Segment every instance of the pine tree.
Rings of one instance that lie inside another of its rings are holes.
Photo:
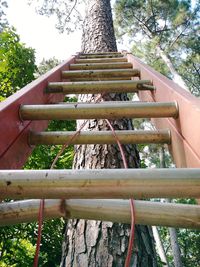
[[[76,220],[70,220],[66,222],[65,236],[63,244],[62,259],[61,266],[82,266],[99,266],[103,267],[110,266],[124,266],[128,244],[130,226],[111,222]],[[86,15],[83,28],[82,47],[82,52],[86,53],[97,52],[102,52],[117,51],[116,43],[113,26],[110,0],[91,0],[86,2]],[[117,146],[107,145],[81,145],[75,147],[74,169],[89,169],[93,168],[97,169],[108,168],[123,168],[122,160]],[[136,231],[136,237],[131,266],[144,266],[146,267],[157,266],[153,240],[150,228],[146,226],[137,226]],[[129,168],[139,168],[140,164],[139,155],[135,146],[131,145],[125,145],[124,149],[128,162]],[[84,129],[89,131],[94,130],[107,130],[109,129],[104,120],[90,120]],[[128,119],[116,120],[111,122],[114,128],[120,130],[133,129],[132,121]],[[120,94],[102,95],[102,101],[128,101],[127,94]],[[94,101],[97,95],[79,95],[79,101]],[[80,123],[79,121],[76,126],[79,127]]]

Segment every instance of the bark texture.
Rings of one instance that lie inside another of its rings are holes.
[[[98,1],[90,0],[92,1],[86,0],[86,8],[84,24],[83,28],[82,41],[82,50],[84,53],[101,52],[113,52],[117,51],[117,48],[113,24],[110,0],[96,0]]]
[[[127,251],[130,229],[130,225],[121,224],[109,222],[77,220],[69,220],[66,222],[65,239],[63,243],[61,267],[68,266],[75,267],[109,267],[113,266],[120,267],[124,266]],[[117,51],[113,27],[111,8],[109,0],[89,0],[86,5],[86,17],[84,25],[83,40],[83,53]],[[117,145],[77,145],[75,149],[74,168],[79,169],[123,168],[121,156]],[[152,233],[150,228],[146,226],[138,226],[136,229],[136,237],[131,266],[140,266],[147,267],[156,266],[156,257]],[[128,162],[129,168],[139,168],[140,164],[138,152],[135,145],[127,145],[123,147]],[[104,120],[89,120],[84,129],[88,131],[97,130],[110,130]],[[124,120],[116,120],[111,122],[114,128],[118,130],[133,129],[132,120],[122,119]],[[110,94],[102,96],[101,101],[128,101],[127,94]],[[80,95],[78,100],[83,102],[94,101],[99,96],[95,95]],[[79,128],[83,121],[77,121],[77,128]]]

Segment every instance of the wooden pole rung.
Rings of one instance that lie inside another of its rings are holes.
[[[76,64],[70,64],[69,70],[92,70],[109,69],[126,69],[126,68],[130,69],[132,68],[132,64],[127,62],[123,62],[119,63],[113,62],[115,63],[94,63]]]
[[[168,117],[172,117],[176,118],[178,115],[178,110],[176,102],[157,103],[151,102],[139,102],[125,101],[127,102],[108,103],[110,102],[94,103],[77,103],[42,105],[22,105],[20,108],[20,116],[22,120],[49,120],[56,119],[54,120],[77,119],[109,119],[132,118],[147,118]]]
[[[64,144],[70,142],[70,144],[116,144],[116,140],[111,131],[83,131],[78,135],[72,139],[76,132],[61,131],[57,131],[53,132],[47,131],[49,132],[31,132],[29,138],[29,143],[32,145],[59,145]],[[115,131],[121,144],[139,144],[158,143],[162,144],[165,143],[170,144],[170,131],[166,130],[156,131],[130,131],[132,130],[126,131]]]
[[[119,62],[127,62],[127,58],[125,57],[119,57],[115,58],[95,58],[85,59],[81,59],[77,58],[75,61],[75,63],[104,63]]]
[[[83,54],[79,55],[80,60],[81,59],[90,58],[112,58],[114,57],[115,58],[124,56],[120,53],[119,54],[117,53],[108,53],[104,54],[106,53],[99,54],[93,53],[95,54]]]
[[[13,199],[24,198],[68,198],[66,199],[73,198],[106,198],[110,199],[119,198],[127,199],[130,198],[158,198],[162,197],[177,198],[200,198],[200,169],[136,169],[104,169],[102,170],[13,170],[4,170],[0,171],[0,192],[1,198],[9,198]]]
[[[85,219],[109,221],[121,223],[130,223],[131,219],[130,208],[130,202],[127,200],[91,200],[76,199],[72,200],[45,200],[44,217],[46,219],[50,219],[62,217],[77,219]],[[164,226],[171,227],[200,229],[200,206],[198,205],[174,204],[134,200],[135,214],[135,224]],[[6,202],[0,204],[0,226],[11,225],[26,222],[36,221],[38,217],[38,213],[40,202],[40,200],[28,200],[26,201]]]
[[[96,52],[94,53],[81,53],[78,55],[83,56],[98,55],[118,55],[122,56],[124,55],[120,52]]]
[[[123,81],[96,81],[74,82],[50,82],[47,89],[46,88],[46,93],[54,93],[75,94],[88,94],[93,93],[91,94],[104,93],[119,93],[126,92],[124,93],[133,92],[138,92],[138,90],[153,90],[156,88],[152,87],[146,88],[146,85],[151,86],[151,81],[149,80],[125,80]]]
[[[131,77],[139,76],[141,72],[137,69],[107,69],[105,70],[85,70],[63,71],[62,74],[62,78],[69,79],[74,80],[72,79],[82,78],[86,79],[94,78],[100,79],[101,78],[112,78]]]
[[[95,77],[91,77],[77,78],[79,77],[70,78],[70,81],[75,82],[79,82],[84,81],[82,82],[91,81],[115,81],[130,80],[133,78],[129,77],[125,77],[127,76],[122,77],[118,76],[120,77],[101,77],[103,78]]]

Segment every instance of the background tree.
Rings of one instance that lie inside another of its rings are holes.
[[[195,56],[191,51],[189,56],[187,55],[189,50],[190,51],[194,49],[193,41],[195,44],[197,40],[197,34],[199,27],[199,1],[196,1],[196,7],[191,7],[191,1],[178,0],[156,1],[158,0],[139,1],[131,0],[127,1],[121,0],[117,0],[115,6],[115,15],[116,27],[119,37],[125,35],[130,38],[131,41],[135,40],[137,43],[137,47],[142,47],[140,51],[140,55],[143,54],[148,64],[154,62],[153,67],[157,67],[164,63],[164,68],[162,68],[165,75],[167,70],[169,76],[176,82],[184,88],[190,87],[192,91],[197,90],[195,81],[199,79],[199,69],[196,64],[194,64],[192,74],[197,78],[183,79],[180,74],[184,73],[182,65],[187,65],[191,59],[191,55]],[[199,50],[199,45],[197,49]]]
[[[61,63],[62,62],[54,57],[52,58],[47,59],[43,58],[43,59],[40,63],[37,69],[37,71],[35,75],[36,78],[47,72],[49,70]]]
[[[35,53],[34,49],[25,47],[25,45],[21,43],[18,35],[13,28],[5,28],[0,34],[0,93],[0,100],[2,100],[9,96],[30,82],[34,79],[34,73],[37,68],[35,64]]]

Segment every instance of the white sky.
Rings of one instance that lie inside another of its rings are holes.
[[[56,59],[64,60],[71,55],[81,50],[81,31],[77,31],[70,35],[64,34],[59,34],[58,30],[55,27],[55,21],[54,17],[50,18],[36,14],[34,7],[27,5],[27,0],[9,0],[8,3],[9,7],[7,11],[7,15],[9,23],[16,28],[17,32],[20,36],[20,40],[28,46],[34,48],[36,51],[36,60],[38,64],[43,58],[47,59],[53,57],[58,58]]]
[[[49,17],[39,15],[35,12],[35,8],[32,4],[30,7],[27,3],[27,0],[8,0],[7,18],[10,24],[16,28],[17,32],[20,36],[20,40],[28,46],[34,48],[36,52],[36,62],[39,63],[43,58],[48,59],[52,57],[62,60],[64,60],[71,55],[81,50],[81,34],[82,34],[80,30],[68,35],[65,33],[60,35],[58,31],[55,27],[56,19],[52,17],[48,18]],[[116,0],[111,0],[112,5]]]

